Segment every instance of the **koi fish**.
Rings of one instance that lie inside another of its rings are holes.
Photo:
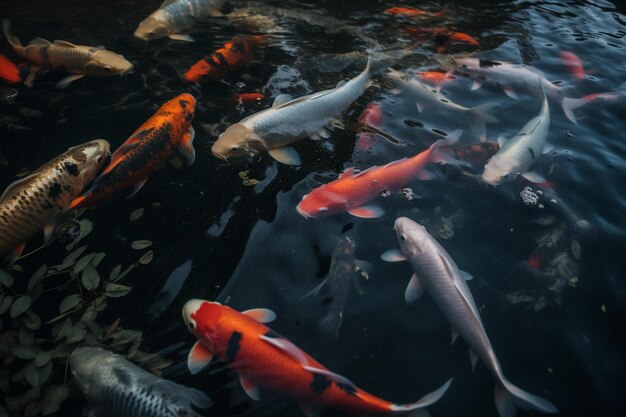
[[[159,8],[140,23],[134,32],[134,36],[139,39],[146,41],[167,37],[173,40],[194,42],[194,39],[188,35],[181,34],[182,31],[191,27],[195,22],[204,18],[220,14],[220,9],[225,0],[165,0]]]
[[[456,79],[457,78],[449,73],[446,73],[438,71],[425,71],[423,72],[417,72],[416,75],[421,79],[435,86],[440,89],[442,85],[446,83]]]
[[[483,167],[492,156],[496,154],[500,147],[497,141],[488,141],[484,142],[480,142],[468,144],[464,144],[460,146],[455,146],[455,153],[458,160],[469,163],[472,166],[478,166]]]
[[[0,53],[0,79],[1,79],[10,84],[17,83],[21,82],[20,72],[16,65],[4,55]]]
[[[479,46],[479,42],[468,34],[460,32],[450,31],[444,28],[425,28],[409,27],[404,30],[409,34],[415,36],[426,36],[433,41],[438,53],[442,53],[445,52],[451,43],[457,42],[469,44],[475,46]]]
[[[435,12],[415,8],[401,7],[392,7],[385,10],[384,13],[393,15],[413,17],[426,17],[430,18],[435,17],[443,17],[447,12],[447,7],[445,7],[439,11]]]
[[[469,119],[472,133],[477,136],[483,141],[486,137],[485,123],[495,123],[499,120],[487,112],[494,107],[494,103],[490,103],[470,108],[462,106],[452,101],[440,92],[414,78],[407,81],[402,78],[402,73],[398,71],[392,70],[386,74],[396,85],[400,92],[405,92],[415,97],[418,112],[439,112],[453,117],[460,116]]]
[[[448,380],[443,386],[412,404],[393,404],[372,395],[355,386],[350,380],[329,370],[295,345],[263,324],[274,320],[275,315],[271,310],[263,309],[248,310],[243,313],[218,303],[195,299],[187,302],[183,308],[183,318],[188,328],[198,339],[188,356],[188,366],[191,373],[196,374],[211,362],[213,357],[225,362],[227,366],[239,374],[241,385],[250,398],[256,400],[260,399],[259,386],[295,399],[308,417],[318,416],[324,408],[338,409],[357,415],[410,415],[434,403],[442,397],[452,380]]]
[[[0,198],[0,254],[4,254],[8,263],[11,263],[21,255],[28,240],[43,229],[46,245],[54,240],[56,227],[67,216],[66,212],[71,201],[80,194],[85,187],[90,184],[97,173],[102,167],[109,150],[109,142],[98,139],[74,147],[40,167],[27,176],[9,185]]]
[[[359,117],[359,123],[365,127],[370,126],[376,128],[380,128],[382,125],[382,109],[379,103],[374,102],[369,104]],[[358,132],[357,149],[363,151],[367,150],[374,143],[375,134],[367,130]]]
[[[558,413],[557,408],[549,401],[526,392],[512,384],[504,377],[501,367],[485,331],[477,306],[465,281],[473,278],[467,272],[461,271],[447,252],[427,231],[423,226],[405,217],[400,217],[393,223],[400,249],[386,252],[381,256],[384,260],[394,262],[408,260],[414,272],[405,293],[405,302],[412,302],[421,297],[424,292],[428,293],[452,326],[452,342],[460,335],[470,347],[470,355],[473,368],[479,357],[498,381],[495,390],[496,407],[501,417],[513,417],[516,412],[516,405],[525,408],[544,413]]]
[[[228,42],[221,48],[195,63],[184,75],[184,79],[189,82],[212,81],[218,81],[243,70],[250,62],[256,49],[266,42],[266,36],[256,35],[254,36],[237,36]]]
[[[264,94],[258,93],[235,93],[232,98],[232,101],[237,104],[247,104],[259,102],[265,98]]]
[[[423,180],[432,179],[434,175],[425,168],[434,163],[451,163],[455,161],[450,146],[458,141],[462,131],[455,131],[448,138],[437,141],[427,150],[419,153],[413,157],[400,159],[383,166],[373,166],[364,171],[357,173],[354,168],[347,168],[337,179],[315,189],[303,197],[296,209],[304,218],[328,216],[346,212],[361,218],[377,218],[384,214],[383,209],[374,204],[368,204],[383,192],[388,191],[398,192],[408,183],[416,178]]]
[[[575,54],[571,52],[567,51],[563,51],[560,55],[561,60],[563,61],[574,78],[581,80],[585,78],[585,72],[583,64],[580,58]]]
[[[226,129],[218,138],[212,148],[213,155],[220,158],[225,159],[266,151],[279,162],[290,165],[300,165],[300,158],[296,151],[286,146],[310,136],[315,139],[322,137],[327,138],[330,133],[324,128],[332,119],[340,114],[350,106],[371,84],[371,61],[361,74],[347,82],[340,83],[334,88],[291,100],[291,96],[279,95],[274,102],[273,107],[251,115]]]
[[[194,410],[192,405],[201,408],[209,408],[210,399],[202,392],[156,376],[135,365],[121,356],[97,347],[81,347],[74,350],[70,356],[70,364],[75,381],[88,400],[89,406],[85,415],[92,417],[120,417],[124,416],[165,417],[179,416],[200,417]]]
[[[547,181],[539,173],[528,172],[539,156],[550,151],[552,147],[546,147],[547,138],[550,125],[550,115],[547,97],[544,96],[542,107],[539,115],[530,120],[514,137],[507,140],[501,137],[498,141],[500,148],[496,154],[490,158],[480,179],[494,186],[515,180],[518,173],[531,182],[540,183]]]
[[[134,191],[131,196],[138,192],[147,180],[150,174],[170,159],[177,153],[183,158],[187,165],[193,164],[195,157],[195,150],[193,144],[195,133],[191,124],[194,117],[196,101],[192,95],[183,93],[162,105],[157,112],[144,123],[113,153],[110,163],[84,194],[73,200],[69,208],[93,207],[100,204],[116,192],[133,187]]]

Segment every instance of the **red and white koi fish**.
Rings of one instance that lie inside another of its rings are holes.
[[[380,128],[382,125],[382,111],[380,103],[374,102],[369,104],[359,117],[359,122],[365,129],[368,126],[375,128]],[[361,130],[357,135],[357,149],[360,151],[365,151],[371,147],[374,141],[375,134],[366,130]]]

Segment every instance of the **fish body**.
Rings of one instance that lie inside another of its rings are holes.
[[[264,99],[266,97],[260,93],[235,93],[232,97],[232,102],[235,104],[249,104],[258,102]]]
[[[75,80],[85,75],[100,77],[105,77],[124,74],[132,70],[133,65],[122,56],[100,46],[96,47],[83,45],[77,45],[61,40],[50,41],[40,38],[33,39],[27,46],[23,46],[18,38],[11,34],[9,22],[6,18],[3,22],[3,31],[15,53],[23,59],[36,65],[40,70],[47,71],[51,70],[68,72],[76,75],[68,77],[56,85],[61,88],[65,87]]]
[[[134,33],[135,37],[145,41],[168,37],[174,40],[188,41],[193,42],[192,38],[181,33],[195,24],[198,20],[218,14],[225,0],[165,0],[159,9],[151,14],[139,24]]]
[[[543,153],[546,146],[550,123],[550,115],[547,97],[544,96],[542,107],[539,115],[530,120],[514,137],[505,140],[499,139],[500,148],[496,154],[489,159],[482,175],[482,180],[493,185],[497,185],[515,180],[518,173],[524,176],[531,181],[536,182],[546,181],[533,173],[529,173],[530,168]]]
[[[358,133],[357,148],[360,151],[365,151],[371,147],[374,143],[375,135],[372,131],[367,129],[368,127],[376,129],[380,128],[382,126],[383,118],[382,109],[380,103],[374,102],[369,104],[359,117],[359,122],[363,129]]]
[[[226,129],[218,138],[212,148],[212,153],[217,157],[226,159],[267,150],[271,156],[281,162],[293,165],[300,165],[300,157],[294,154],[285,146],[308,137],[327,137],[328,133],[324,128],[333,118],[338,116],[350,106],[365,90],[370,84],[370,62],[361,74],[345,83],[334,88],[302,97],[279,104],[276,100],[273,107],[251,115]]]
[[[581,59],[575,54],[571,52],[567,51],[563,51],[560,55],[561,60],[563,61],[568,68],[571,74],[575,79],[580,80],[584,79],[586,75],[585,71],[584,66]]]
[[[256,49],[266,41],[266,36],[256,35],[254,36],[238,36],[229,41],[221,48],[200,60],[191,67],[184,75],[185,80],[190,82],[211,81],[218,81],[243,70],[249,64],[253,57]]]
[[[106,350],[94,347],[79,347],[70,355],[70,363],[73,375],[79,387],[89,402],[89,417],[201,417],[194,410],[192,405],[201,408],[207,408],[210,404],[210,400],[204,393],[156,376],[135,365],[123,357]]]
[[[183,93],[162,105],[157,112],[136,130],[112,155],[110,163],[84,194],[73,200],[69,208],[93,207],[103,202],[116,192],[133,187],[135,194],[147,180],[150,174],[170,159],[177,153],[183,157],[188,165],[194,164],[195,152],[193,145],[194,131],[191,125],[194,115],[196,101],[192,95]]]
[[[430,164],[452,161],[450,146],[458,140],[460,133],[455,133],[446,138],[434,143],[429,149],[409,158],[400,159],[383,166],[373,166],[364,171],[356,173],[353,168],[348,168],[337,179],[315,189],[303,197],[296,209],[304,218],[335,215],[346,211],[357,217],[370,218],[381,217],[384,213],[379,207],[367,204],[385,191],[399,192],[405,185],[416,178],[425,180],[433,177],[426,169]]]
[[[259,400],[259,386],[295,399],[307,416],[317,415],[325,408],[339,409],[355,415],[401,415],[422,409],[438,400],[445,392],[451,381],[446,382],[442,387],[414,403],[405,405],[393,404],[361,390],[346,378],[329,370],[295,345],[263,324],[274,319],[276,315],[269,310],[257,309],[240,312],[218,303],[201,300],[189,300],[183,308],[183,317],[189,329],[198,339],[188,356],[188,365],[193,374],[198,372],[215,357],[239,374],[242,387],[251,398]]]
[[[478,309],[466,281],[472,276],[461,271],[447,252],[427,231],[423,226],[405,217],[400,217],[395,222],[394,226],[397,236],[401,254],[412,266],[414,274],[405,293],[405,299],[409,302],[418,298],[426,291],[453,327],[453,341],[458,333],[469,345],[473,364],[479,357],[497,380],[495,399],[497,409],[502,417],[514,417],[516,405],[546,413],[554,413],[558,411],[554,405],[544,399],[525,392],[509,382],[504,376],[498,360],[485,331]]]
[[[10,84],[17,83],[21,82],[20,72],[18,68],[12,61],[2,54],[0,54],[0,79],[1,79]]]
[[[109,143],[104,140],[94,140],[74,147],[40,167],[27,176],[9,185],[0,198],[0,254],[4,254],[9,263],[15,260],[22,252],[27,241],[43,229],[47,244],[54,238],[56,226],[63,220],[64,214],[73,199],[78,196],[85,187],[90,184],[97,173],[103,166],[109,150]]]

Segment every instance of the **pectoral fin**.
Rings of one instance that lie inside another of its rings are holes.
[[[169,39],[174,40],[188,42],[192,43],[195,42],[194,38],[188,35],[178,34],[171,34],[167,36]]]
[[[478,357],[474,350],[473,351],[470,347],[469,351],[470,361],[471,361],[472,371],[474,371],[477,363],[478,361]]]
[[[10,253],[6,254],[4,258],[8,266],[9,265],[10,265],[21,256],[25,248],[26,244],[25,243],[20,245],[11,251]]]
[[[405,303],[411,303],[418,299],[423,295],[424,291],[423,285],[417,275],[413,274],[409,283],[405,291]]]
[[[363,218],[378,218],[384,215],[384,210],[377,205],[371,204],[373,205],[362,206],[351,209],[347,212],[356,217]]]
[[[506,95],[514,99],[518,99],[519,98],[517,94],[513,89],[509,88],[505,88],[504,91]]]
[[[56,87],[58,89],[64,89],[68,87],[72,82],[84,77],[86,75],[84,74],[74,74],[66,77],[61,80],[61,81],[57,82]]]
[[[211,361],[213,356],[212,352],[211,352],[198,341],[197,341],[192,348],[189,353],[187,362],[188,368],[191,374],[196,374],[208,365]]]
[[[255,384],[246,379],[245,377],[240,374],[240,382],[242,387],[248,396],[252,399],[258,401],[260,398],[258,386]]]
[[[297,166],[301,165],[301,160],[299,154],[293,148],[287,147],[282,147],[284,148],[269,149],[268,152],[270,156],[279,162],[288,165]]]
[[[397,262],[406,261],[407,257],[398,249],[390,249],[381,254],[380,258],[384,261],[389,262]]]
[[[149,177],[147,177],[143,179],[133,187],[133,190],[131,194],[126,197],[129,199],[136,195],[146,182],[148,178]]]
[[[523,177],[529,181],[535,183],[541,183],[546,182],[546,179],[540,174],[535,171],[530,171],[522,174]]]
[[[244,311],[243,314],[247,315],[247,316],[252,318],[261,323],[270,323],[276,319],[276,314],[271,310],[263,308],[258,308],[256,309],[252,309]]]
[[[481,88],[482,84],[478,81],[477,80],[473,80],[471,88],[472,91],[476,90],[480,88]]]
[[[274,108],[282,105],[294,99],[292,95],[286,94],[281,94],[277,96],[276,96],[272,104],[272,108]]]
[[[195,133],[193,127],[190,127],[189,131],[183,134],[178,150],[180,154],[187,166],[193,165],[196,155],[195,150],[193,144]]]
[[[45,225],[43,230],[44,234],[44,239],[45,245],[48,245],[53,242],[56,237],[56,230],[57,224],[55,223],[50,223]]]
[[[451,345],[454,344],[458,337],[458,333],[453,327],[451,330]]]

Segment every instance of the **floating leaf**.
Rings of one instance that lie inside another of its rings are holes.
[[[56,412],[60,409],[60,404],[68,398],[69,392],[69,388],[64,385],[54,385],[49,388],[45,395],[43,401],[42,412],[43,416],[52,414]]]
[[[50,362],[52,357],[51,358],[51,353],[46,351],[42,351],[44,352],[39,352],[35,358],[35,365],[38,367],[42,367]]]
[[[10,274],[6,271],[4,269],[0,269],[0,284],[6,287],[11,287],[13,284],[14,280],[11,274]]]
[[[89,291],[93,291],[97,289],[100,283],[100,277],[98,271],[91,265],[87,265],[82,273],[81,280],[82,285]]]
[[[10,310],[10,315],[12,319],[18,317],[29,309],[32,303],[32,300],[30,296],[19,296],[13,303]]]
[[[132,211],[129,220],[131,222],[133,222],[138,220],[143,216],[144,212],[144,208],[140,208],[139,209]]]
[[[37,354],[36,349],[32,346],[25,346],[17,344],[10,348],[10,352],[15,356],[20,359],[25,360],[30,360],[35,358]]]
[[[145,265],[149,264],[152,260],[154,255],[152,250],[151,250],[147,252],[137,261],[141,264]]]
[[[26,346],[33,346],[34,344],[34,332],[26,327],[27,326],[20,326],[18,333],[18,339],[20,344]]]
[[[40,401],[33,401],[35,402],[31,402],[25,407],[24,412],[24,417],[34,417],[40,414],[42,410],[42,402]],[[36,389],[37,393],[40,390]],[[24,401],[25,402],[23,398],[22,401]]]
[[[91,262],[94,258],[96,254],[97,253],[91,253],[89,254],[84,256],[77,261],[74,267],[74,273],[78,274],[82,272]]]
[[[28,288],[30,290],[41,282],[41,281],[45,276],[47,272],[48,268],[47,269],[47,264],[43,264],[38,268],[29,281]]]
[[[118,282],[122,280],[124,278],[135,268],[140,264],[136,263],[133,263],[124,271],[117,277],[116,282]]]
[[[25,378],[26,380],[32,387],[37,388],[41,385],[39,369],[36,367],[34,362],[30,362],[25,369]]]
[[[64,265],[70,265],[74,263],[86,250],[87,249],[87,245],[83,245],[66,256],[62,263]]]
[[[31,330],[39,330],[41,327],[41,318],[35,313],[31,311],[33,310],[28,310],[30,311],[27,311],[26,315],[23,319],[23,324],[24,322],[25,326]]]
[[[106,255],[104,252],[98,252],[96,254],[91,262],[91,265],[95,268],[97,268]]]
[[[108,283],[106,286],[105,290],[105,294],[109,297],[115,298],[124,296],[128,294],[128,293],[133,289],[125,285],[112,283]]]
[[[147,248],[151,246],[152,246],[153,242],[148,240],[136,240],[138,241],[133,241],[131,244],[131,248],[137,250],[139,250]]]
[[[64,313],[70,310],[71,310],[83,302],[79,294],[73,294],[64,298],[61,303],[59,308],[60,312],[60,313]]]
[[[11,306],[13,299],[11,296],[6,296],[1,302],[0,300],[0,315],[4,314]]]
[[[66,336],[66,340],[68,344],[76,343],[82,340],[85,336],[87,332],[85,327],[82,323],[78,323],[70,329],[67,333]]]
[[[114,267],[109,276],[109,280],[113,282],[115,282],[119,276],[122,268],[122,264],[119,264],[115,267]]]

